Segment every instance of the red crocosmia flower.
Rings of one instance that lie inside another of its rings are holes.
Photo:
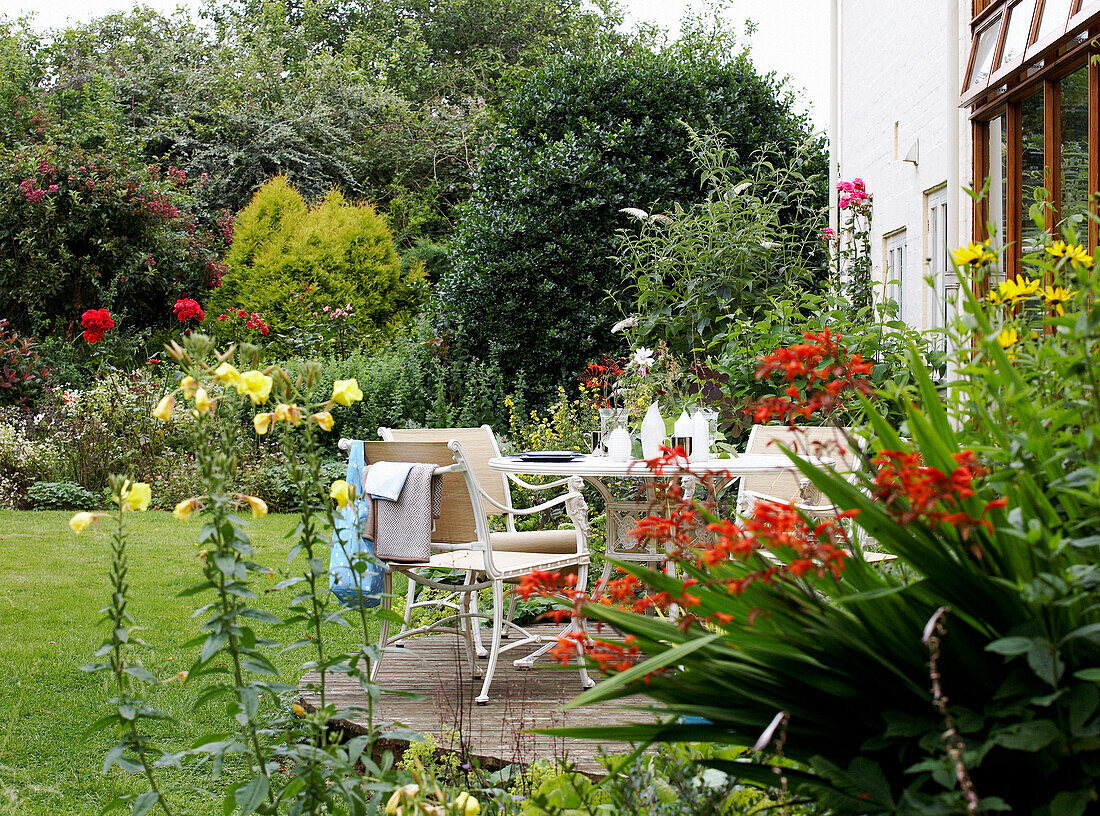
[[[81,324],[84,329],[83,335],[85,340],[90,344],[104,340],[106,330],[114,328],[115,324],[110,315],[109,310],[105,309],[90,309],[84,312],[81,319]]]
[[[181,298],[175,303],[174,312],[180,323],[193,318],[198,322],[202,322],[205,318],[204,312],[199,304],[194,300],[190,298]]]

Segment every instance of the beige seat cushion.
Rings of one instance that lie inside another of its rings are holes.
[[[510,533],[504,532],[489,533],[494,553],[519,552],[553,554],[568,554],[577,552],[577,535],[575,530],[562,530],[530,531]]]

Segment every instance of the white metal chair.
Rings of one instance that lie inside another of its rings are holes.
[[[583,482],[578,479],[563,478],[544,484],[530,484],[514,475],[495,472],[488,467],[489,459],[502,456],[495,435],[489,424],[474,428],[424,429],[406,429],[378,427],[378,435],[385,442],[434,442],[456,440],[462,444],[469,463],[491,509],[487,509],[488,516],[503,516],[505,527],[504,532],[490,532],[495,552],[521,552],[563,555],[575,553],[577,549],[577,533],[576,529],[562,530],[516,531],[515,520],[518,515],[530,515],[533,511],[516,509],[512,502],[510,482],[534,491],[543,491],[568,485],[572,491],[580,492]],[[411,581],[408,587],[402,632],[410,627],[412,613],[415,608],[453,602],[452,598],[416,601],[417,584]],[[481,632],[475,621],[473,634],[477,657],[485,658],[489,653],[482,644]],[[546,650],[514,660],[514,665],[521,668],[530,667]],[[514,618],[517,596],[511,592],[505,620],[511,622]],[[510,631],[506,629],[502,636],[507,639]]]
[[[779,444],[802,455],[833,459],[835,472],[853,484],[857,484],[862,465],[863,442],[854,436],[852,427],[812,426],[791,428],[786,425],[758,425],[752,427],[746,446],[746,453],[777,453]],[[795,507],[808,515],[823,518],[834,516],[840,511],[831,502],[823,501],[820,493],[810,482],[795,471],[782,471],[772,474],[742,478],[738,486],[737,509],[742,516],[750,513],[754,504],[763,500],[783,503],[794,502]],[[859,547],[865,560],[871,564],[895,560],[896,556],[867,550],[869,542],[861,528],[855,524],[852,537],[854,545]]]
[[[544,643],[544,639],[504,619],[504,584],[516,583],[531,571],[576,572],[581,586],[586,582],[589,565],[587,508],[580,493],[572,490],[529,510],[513,510],[515,514],[537,513],[554,506],[564,505],[574,525],[571,550],[566,553],[550,553],[502,548],[497,543],[516,544],[515,540],[501,538],[490,531],[484,501],[496,507],[500,502],[479,484],[476,461],[467,456],[462,441],[454,438],[447,442],[431,441],[364,442],[367,464],[383,461],[434,463],[443,480],[442,510],[432,533],[432,553],[429,560],[420,564],[389,564],[384,579],[383,605],[388,608],[392,597],[392,576],[397,570],[405,574],[410,582],[456,594],[459,602],[446,604],[455,612],[428,625],[414,628],[405,625],[396,636],[390,637],[388,620],[382,619],[380,641],[383,650],[425,633],[446,632],[461,635],[474,677],[480,675],[471,635],[475,622],[486,617],[492,621],[491,641],[481,691],[474,701],[484,706],[500,654],[525,645]],[[426,568],[465,571],[467,580],[461,585],[445,584],[419,572]],[[493,599],[491,613],[478,612],[472,599],[483,588],[491,589]],[[521,638],[502,646],[504,627],[511,627]],[[594,685],[585,668],[582,655],[578,654],[583,687]],[[566,631],[579,631],[584,623],[573,619]],[[541,654],[556,643],[552,640],[536,653]],[[377,675],[381,660],[373,666],[372,677]]]

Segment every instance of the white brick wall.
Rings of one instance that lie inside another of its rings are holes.
[[[842,181],[861,176],[875,199],[871,242],[876,280],[884,280],[885,236],[905,229],[908,259],[903,282],[903,319],[918,328],[933,326],[932,294],[925,283],[929,252],[925,206],[927,193],[948,183],[950,162],[958,155],[960,186],[970,186],[971,170],[970,126],[965,113],[956,107],[961,78],[950,81],[950,49],[949,0],[839,0],[839,44],[838,131],[833,153]],[[960,243],[970,237],[970,199],[959,191],[948,191],[948,218],[958,220]],[[969,0],[959,0],[959,63],[965,71],[969,40]],[[959,145],[955,153],[950,142],[951,115],[959,117]],[[913,144],[919,143],[918,165],[903,161]]]

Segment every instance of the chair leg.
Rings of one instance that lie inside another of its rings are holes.
[[[489,699],[488,693],[496,666],[500,651],[504,609],[504,582],[499,580],[493,582],[492,589],[493,598],[492,617],[492,640],[481,693],[474,701],[479,705],[486,705]]]
[[[602,594],[610,578],[613,566],[611,562],[605,559],[601,575],[593,591],[592,597],[597,598]]]
[[[476,611],[475,599],[476,591],[459,592],[458,604],[460,615],[458,624],[472,678],[476,679],[482,677],[475,655],[474,641],[471,632],[476,630],[478,622],[475,618],[471,617]],[[464,585],[467,586],[476,581],[475,572],[467,571]]]
[[[402,626],[399,633],[403,635],[407,630],[411,628],[411,620],[413,605],[415,603],[416,591],[416,583],[412,579],[411,574],[408,574],[408,580],[406,600]],[[396,644],[399,648],[404,646],[403,641]]]
[[[514,620],[515,610],[517,602],[517,595],[514,591],[509,594],[509,600],[508,609],[506,614],[505,621],[509,623]],[[508,639],[510,635],[510,628],[506,626],[502,634],[502,638]]]
[[[583,645],[579,640],[576,644],[580,666],[579,670],[582,687],[587,689],[595,686],[595,681],[588,675]],[[574,631],[585,635],[586,631],[585,620],[582,616],[574,615],[572,621]],[[587,587],[588,573],[588,566],[584,565],[578,568],[578,587],[583,588]]]
[[[483,643],[480,618],[470,618],[473,631],[473,638],[476,656],[481,659],[486,658],[489,654]],[[470,612],[475,613],[479,610],[478,592],[472,592],[470,600]],[[470,580],[474,579],[475,573],[468,571],[467,575]]]
[[[379,639],[379,654],[370,670],[370,679],[372,683],[376,680],[387,645],[389,630],[389,621],[387,616],[381,616]],[[393,574],[392,569],[385,567],[383,577],[383,592],[381,600],[382,609],[388,610],[392,608],[392,584]],[[410,585],[413,581],[409,577]]]

